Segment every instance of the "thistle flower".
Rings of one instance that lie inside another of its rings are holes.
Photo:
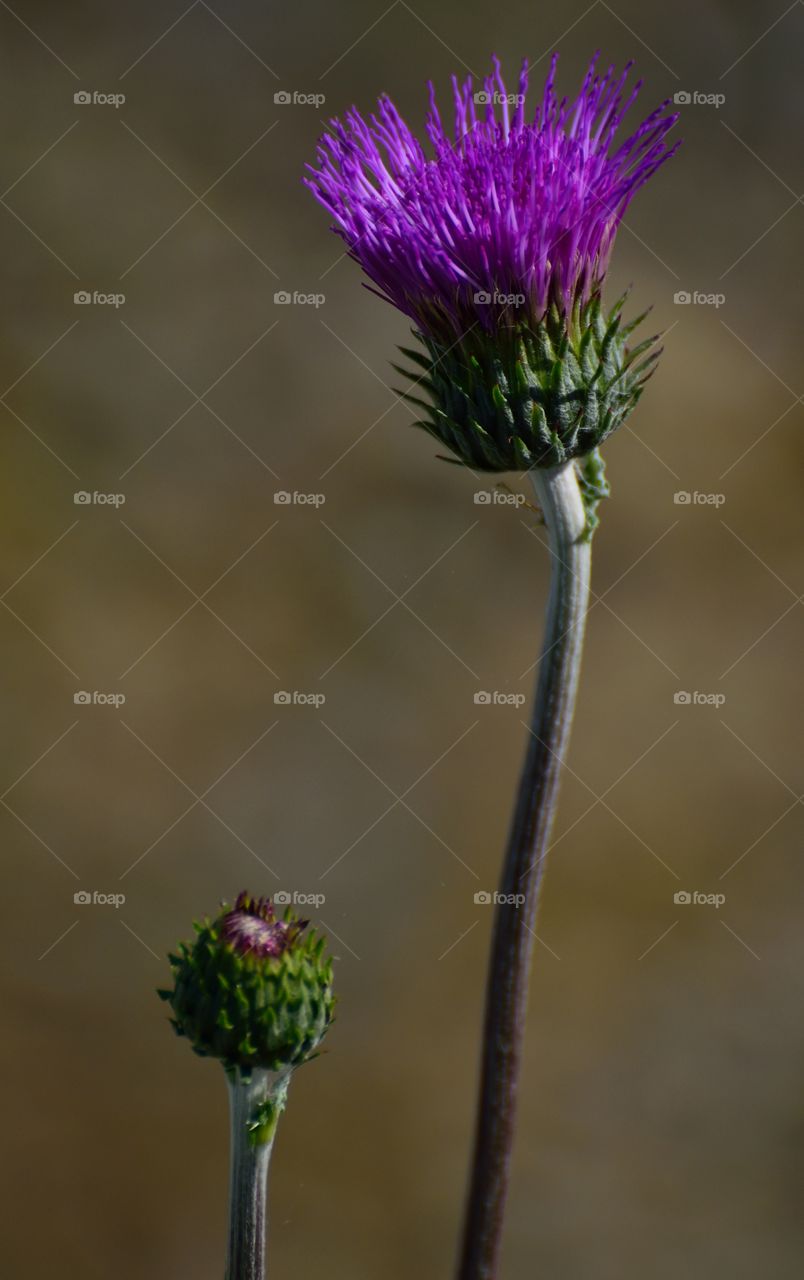
[[[497,57],[481,92],[453,77],[454,137],[444,129],[430,84],[429,156],[386,95],[367,122],[354,108],[322,138],[306,184],[334,219],[334,227],[378,293],[410,317],[425,350],[403,352],[417,368],[415,382],[430,394],[430,404],[408,397],[427,413],[420,424],[471,468],[496,471],[551,467],[592,452],[632,411],[658,353],[648,353],[654,338],[630,351],[626,340],[637,322],[622,323],[623,299],[605,316],[600,293],[618,227],[634,194],[673,153],[665,138],[677,119],[664,102],[615,150],[614,138],[642,83],[625,92],[631,66],[597,75],[595,55],[575,101],[558,100],[554,88],[557,54],[533,118],[526,120],[527,64],[523,65],[516,94],[507,94]]]
[[[601,293],[618,227],[634,195],[675,151],[666,138],[677,119],[664,102],[619,146],[614,139],[641,86],[625,90],[631,67],[598,75],[595,55],[575,101],[558,100],[554,88],[557,58],[553,58],[540,104],[526,120],[527,66],[523,66],[516,95],[507,95],[497,58],[481,92],[453,78],[454,135],[444,129],[430,85],[429,156],[386,95],[367,121],[354,108],[322,138],[307,183],[378,294],[410,317],[422,349],[402,349],[429,401],[405,395],[425,413],[419,424],[448,448],[458,462],[480,471],[528,470],[547,527],[552,564],[550,592],[527,749],[502,869],[487,988],[479,1102],[458,1280],[491,1280],[497,1273],[514,1134],[536,914],[577,691],[590,587],[591,547],[597,504],[608,493],[599,447],[635,407],[658,356],[653,337],[631,348],[628,338],[642,318],[623,322],[624,297],[605,313]]]

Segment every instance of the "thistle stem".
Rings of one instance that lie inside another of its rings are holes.
[[[225,1280],[265,1280],[265,1209],[267,1178],[278,1116],[283,1108],[289,1075],[255,1068],[248,1077],[238,1071],[227,1073],[230,1104],[231,1143],[229,1195],[229,1232]],[[257,1135],[253,1127],[260,1119],[263,1123]]]
[[[496,909],[486,998],[480,1087],[471,1178],[457,1280],[496,1280],[512,1151],[529,982],[539,895],[555,808],[561,767],[567,748],[577,688],[588,602],[591,557],[589,541],[585,541],[586,515],[573,462],[558,467],[530,472],[548,532],[551,557],[551,586],[528,743],[500,882],[501,895],[525,894],[523,906],[499,904]]]

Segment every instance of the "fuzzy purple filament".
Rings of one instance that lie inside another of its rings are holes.
[[[595,54],[576,100],[558,100],[553,87],[558,56],[554,54],[541,102],[530,122],[524,117],[529,68],[523,63],[516,95],[507,94],[497,58],[482,91],[475,91],[471,77],[461,85],[454,76],[455,123],[453,140],[443,128],[431,83],[427,133],[434,153],[430,159],[387,95],[380,98],[377,113],[366,121],[354,107],[322,137],[307,185],[335,220],[334,228],[381,295],[410,317],[421,331],[445,338],[458,337],[477,322],[490,333],[521,321],[534,327],[553,303],[566,315],[589,299],[603,281],[618,226],[634,194],[676,150],[665,139],[678,118],[664,101],[616,151],[611,148],[616,133],[642,85],[624,90],[632,64],[597,75]]]
[[[262,957],[279,957],[290,947],[308,922],[304,921],[287,922],[276,919],[273,904],[269,898],[254,898],[244,891],[239,895],[234,908],[225,915],[220,932],[224,939],[242,954],[250,953]]]

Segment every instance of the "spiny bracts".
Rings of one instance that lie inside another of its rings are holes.
[[[173,987],[158,993],[171,1007],[176,1034],[188,1037],[196,1054],[219,1058],[226,1069],[246,1072],[259,1067],[275,1072],[297,1067],[314,1055],[333,1019],[332,961],[326,954],[326,941],[288,908],[280,920],[269,898],[255,898],[243,891],[232,908],[225,904],[217,918],[194,924],[196,940],[180,944],[177,953],[169,956],[174,982]]]
[[[418,424],[454,453],[453,459],[475,470],[498,472],[557,466],[593,452],[618,428],[634,408],[660,354],[653,336],[630,348],[627,340],[644,315],[624,324],[622,317],[625,294],[605,316],[598,293],[586,305],[577,304],[569,323],[554,304],[534,328],[524,322],[499,331],[493,344],[483,332],[470,331],[462,340],[446,348],[424,332],[416,332],[424,350],[401,348],[414,369],[394,367],[413,381],[413,387],[400,393],[423,414]],[[429,395],[429,402],[420,398],[418,390]]]

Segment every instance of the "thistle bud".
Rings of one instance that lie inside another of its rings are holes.
[[[334,1004],[331,959],[325,955],[325,940],[287,908],[280,920],[269,898],[255,898],[243,891],[232,908],[225,904],[217,918],[194,924],[197,936],[192,944],[181,943],[177,954],[170,956],[174,988],[158,992],[173,1009],[172,1023],[177,1034],[188,1037],[196,1054],[218,1058],[228,1071],[248,1072],[257,1068],[279,1073],[296,1067],[314,1055],[331,1022]]]

